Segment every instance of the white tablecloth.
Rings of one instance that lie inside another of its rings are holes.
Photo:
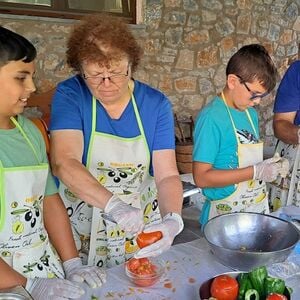
[[[99,299],[126,299],[135,300],[139,299],[152,300],[165,300],[169,299],[188,300],[200,299],[199,294],[199,288],[204,281],[218,274],[232,271],[231,269],[219,263],[211,252],[205,239],[203,238],[187,243],[172,246],[170,250],[160,256],[167,264],[167,270],[158,283],[151,287],[143,288],[137,287],[129,281],[125,274],[124,264],[107,270],[107,282],[101,288],[92,290],[87,290],[86,294],[80,299],[90,300],[92,295],[96,296]],[[290,278],[286,281],[294,290],[292,299],[300,300],[300,274]]]

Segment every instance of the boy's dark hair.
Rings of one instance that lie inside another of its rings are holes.
[[[242,47],[231,57],[227,65],[226,70],[226,76],[233,74],[238,76],[244,82],[252,82],[257,79],[259,82],[266,90],[268,92],[272,91],[276,84],[277,79],[278,75],[277,70],[270,56],[267,51],[262,45],[256,44],[251,44]]]
[[[0,67],[6,64],[10,61],[16,61],[21,60],[26,63],[32,62],[35,58],[37,53],[35,48],[31,42],[30,42],[24,37],[12,31],[0,26]]]

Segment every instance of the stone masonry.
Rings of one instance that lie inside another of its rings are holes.
[[[144,49],[144,56],[135,78],[145,82],[163,91],[169,98],[173,104],[173,108],[180,118],[185,118],[191,115],[195,118],[201,108],[213,98],[223,88],[225,81],[225,66],[230,56],[243,45],[254,43],[260,43],[268,49],[278,69],[281,76],[292,61],[298,58],[300,35],[300,0],[137,0],[143,2],[143,23],[130,26]],[[36,81],[38,92],[46,91],[53,87],[60,81],[70,76],[71,72],[65,64],[65,44],[72,25],[75,21],[45,18],[0,15],[0,24],[12,29],[26,36],[34,43],[38,50]],[[272,111],[275,92],[263,100],[257,109],[260,115],[261,135],[265,140],[267,146],[274,145],[274,140],[272,126]]]

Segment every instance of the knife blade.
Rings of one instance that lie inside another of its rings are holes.
[[[102,218],[106,221],[113,222],[111,223],[117,224],[117,223],[113,217],[109,214],[105,213],[102,213]]]

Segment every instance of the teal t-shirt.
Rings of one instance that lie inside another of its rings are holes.
[[[20,129],[15,128],[7,130],[3,129],[0,129],[0,159],[4,167],[17,167],[34,165],[38,165],[37,160],[32,150],[23,136],[19,130]],[[43,163],[48,162],[45,145],[43,138],[38,128],[29,120],[19,114],[18,121],[21,126],[32,143],[37,153],[39,161]],[[57,188],[52,175],[49,168],[49,171],[45,193],[45,195],[51,195],[57,193]]]
[[[212,101],[201,110],[197,118],[195,126],[194,135],[193,161],[201,162],[211,164],[214,169],[234,169],[238,168],[237,146],[237,142],[233,127],[227,110],[224,101],[219,97],[215,97]],[[257,113],[254,108],[249,108],[248,111],[252,120],[256,133],[253,129],[245,111],[241,111],[228,107],[234,122],[240,143],[257,143],[259,139],[259,135],[258,118]],[[236,190],[236,185],[229,185],[229,186],[210,188],[203,188],[202,191],[208,200],[218,200],[229,196]],[[209,201],[206,201],[202,210],[201,223],[204,224],[207,220],[209,209]]]

